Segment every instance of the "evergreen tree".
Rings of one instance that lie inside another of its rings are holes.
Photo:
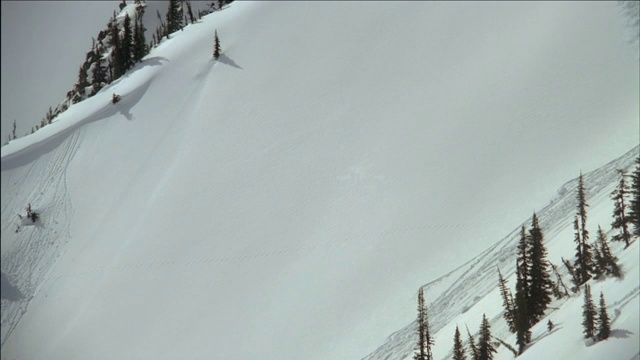
[[[183,25],[183,12],[182,5],[180,0],[169,0],[169,4],[166,16],[166,25],[167,35],[168,35],[182,29]]]
[[[418,338],[419,338],[414,359],[417,360],[433,360],[431,349],[434,344],[434,341],[430,334],[427,313],[427,309],[424,298],[424,293],[421,287],[418,294],[418,316],[417,320],[418,326]]]
[[[526,292],[523,288],[523,281],[521,280],[522,274],[520,270],[517,270],[517,276],[518,276],[516,288],[515,309],[515,314],[516,342],[519,348],[518,352],[521,354],[524,350],[524,347],[530,342],[531,338],[530,323],[527,308],[527,301]]]
[[[487,318],[484,313],[482,323],[480,328],[480,332],[478,344],[478,352],[479,356],[478,360],[492,360],[495,352],[497,352],[491,341],[491,336],[490,325]]]
[[[591,246],[583,236],[580,230],[578,215],[574,218],[575,240],[577,244],[576,251],[576,260],[574,264],[575,274],[578,287],[588,281],[591,277],[591,273],[593,273],[593,260]]]
[[[16,120],[13,121],[12,135],[11,139],[13,140],[17,139],[16,132],[17,129],[16,124]],[[33,129],[32,132],[33,134]]]
[[[221,49],[220,48],[220,42],[217,34],[217,30],[215,30],[214,41],[214,47],[213,56],[216,60],[219,58]]]
[[[618,264],[618,258],[612,254],[608,244],[607,238],[605,233],[599,225],[598,232],[598,241],[600,260],[599,258],[596,262],[601,271],[603,276],[612,276],[618,278],[622,278],[622,272]]]
[[[631,183],[630,192],[629,190],[631,196],[629,210],[629,216],[631,219],[631,223],[633,227],[632,234],[640,239],[640,154],[636,159],[636,167],[634,171],[631,175],[632,180]]]
[[[554,294],[558,300],[565,297],[569,297],[569,293],[568,289],[564,283],[562,279],[562,277],[559,273],[557,266],[550,262],[549,263],[556,278],[556,284],[555,288],[557,289],[557,294]]]
[[[123,36],[121,41],[120,54],[123,67],[123,73],[132,68],[134,63],[133,50],[133,40],[134,42],[133,34],[131,26],[131,20],[127,12],[125,15],[123,26]]]
[[[122,52],[120,43],[120,39],[118,26],[117,21],[113,21],[111,29],[111,43],[113,48],[112,52],[113,56],[112,64],[113,68],[113,72],[112,81],[117,79],[121,77],[124,73],[125,69],[124,68]]]
[[[529,231],[528,246],[530,264],[529,274],[530,278],[529,293],[529,300],[527,306],[531,324],[538,322],[544,315],[544,313],[551,301],[551,290],[553,286],[548,269],[547,252],[544,242],[544,237],[537,216],[534,212],[532,220],[532,226]]]
[[[133,58],[134,62],[140,62],[144,56],[148,55],[148,48],[146,42],[145,33],[146,29],[143,23],[144,7],[141,6],[137,8],[137,14],[134,26],[134,39]]]
[[[615,190],[611,193],[611,197],[614,202],[614,206],[612,228],[615,229],[619,229],[619,233],[612,237],[612,241],[624,241],[627,248],[630,244],[631,240],[631,233],[629,230],[629,225],[632,221],[628,214],[627,203],[626,205],[625,199],[628,195],[629,191],[625,179],[626,175],[624,170],[618,170],[620,177],[619,183]]]
[[[571,279],[573,286],[571,289],[575,294],[579,291],[580,281],[579,277],[576,272],[574,267],[571,263],[571,262],[563,258],[562,257],[562,262],[566,267],[568,272],[571,277]]]
[[[590,287],[587,283],[584,286],[584,294],[583,317],[583,333],[585,334],[585,338],[591,338],[595,339],[595,331],[597,312],[594,304],[592,299]]]
[[[515,313],[513,297],[511,293],[507,287],[507,280],[503,278],[499,268],[498,267],[499,281],[499,285],[501,296],[503,300],[503,305],[504,311],[503,316],[511,333],[516,333],[515,318]]]
[[[611,330],[611,326],[609,317],[607,311],[604,297],[601,291],[599,312],[598,321],[598,332],[597,336],[598,340],[605,340],[609,337]]]
[[[466,360],[466,356],[464,347],[458,327],[456,325],[456,328],[454,336],[453,359],[454,360]]]
[[[580,172],[579,180],[577,196],[578,202],[578,211],[575,215],[579,216],[581,227],[580,226],[582,240],[588,243],[589,237],[587,229],[587,215],[586,208],[589,206],[586,201],[586,192],[584,182],[583,174]]]
[[[91,83],[92,89],[90,96],[95,95],[108,81],[107,66],[106,68],[105,62],[102,56],[103,46],[100,40],[99,40],[94,51],[94,57],[92,60],[93,64],[92,73],[92,79]]]
[[[471,355],[472,359],[470,360],[479,360],[479,356],[480,356],[478,347],[476,345],[475,341],[468,328],[467,326],[466,328],[467,332],[469,341],[469,348]]]
[[[187,11],[189,18],[191,24],[193,24],[195,21],[195,19],[194,15],[192,11],[191,2],[192,1],[188,0],[186,2],[187,7]]]

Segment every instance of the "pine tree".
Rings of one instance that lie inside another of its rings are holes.
[[[561,258],[563,263],[567,269],[568,272],[571,277],[571,280],[573,287],[571,288],[572,292],[576,293],[579,292],[580,280],[574,267],[569,260],[567,260],[563,258]]]
[[[13,123],[12,134],[12,138],[10,139],[14,140],[17,139],[16,132],[17,128],[16,124],[16,120],[14,120]]]
[[[578,212],[575,214],[580,217],[581,231],[581,237],[584,242],[588,242],[589,238],[587,228],[586,230],[587,216],[586,208],[589,206],[586,201],[586,192],[584,182],[583,174],[580,172],[579,180],[577,197],[578,201]]]
[[[607,311],[604,297],[601,291],[599,312],[598,321],[598,332],[597,336],[598,340],[605,340],[609,337],[611,330],[611,326],[609,317]]]
[[[192,1],[188,0],[186,2],[187,7],[187,11],[189,18],[191,24],[193,24],[195,21],[195,19],[194,15],[192,11],[191,2]]]
[[[608,244],[607,238],[605,233],[599,225],[598,230],[598,243],[599,247],[600,261],[596,261],[601,269],[603,276],[612,276],[618,278],[622,278],[622,271],[618,264],[618,258],[612,254]]]
[[[529,295],[529,301],[527,306],[531,324],[538,322],[544,315],[544,313],[551,301],[551,290],[553,286],[548,269],[547,252],[544,242],[544,237],[537,216],[534,212],[532,220],[532,225],[529,231],[528,242],[528,247],[530,263],[529,276],[530,276]]]
[[[484,313],[482,323],[480,328],[480,332],[478,344],[478,352],[479,356],[478,360],[492,360],[495,352],[497,352],[491,341],[491,336],[490,325],[487,318]]]
[[[112,81],[117,79],[121,77],[124,73],[125,69],[124,68],[119,32],[117,21],[114,21],[111,28],[111,42],[113,49],[113,61],[112,59],[113,72]]]
[[[519,348],[518,352],[521,354],[524,350],[524,347],[531,341],[531,335],[529,317],[527,309],[527,299],[526,292],[523,288],[523,281],[521,280],[522,274],[520,270],[517,270],[517,276],[518,276],[516,288],[515,309],[515,322],[514,320],[516,331],[516,342]]]
[[[501,296],[503,300],[503,306],[504,310],[503,315],[504,318],[507,323],[510,332],[514,333],[516,332],[515,319],[515,313],[513,297],[511,293],[507,287],[507,281],[502,275],[498,267],[499,281],[499,285]]]
[[[137,14],[134,26],[134,34],[133,59],[136,63],[142,60],[142,58],[148,54],[148,48],[146,42],[145,33],[146,29],[143,23],[144,8],[142,5],[137,8]]]
[[[221,49],[220,48],[220,42],[218,37],[217,30],[215,30],[214,41],[214,47],[213,56],[216,60],[219,58]]]
[[[183,25],[183,11],[181,1],[177,0],[169,0],[169,4],[166,16],[166,25],[167,35],[168,35],[182,29]]]
[[[585,338],[591,338],[595,339],[595,325],[597,314],[595,306],[592,299],[590,287],[587,283],[584,286],[584,294],[583,317],[583,323],[582,321],[583,329],[583,333],[585,334]]]
[[[92,79],[91,83],[92,89],[90,95],[91,96],[95,95],[108,81],[107,75],[107,69],[104,63],[104,60],[102,56],[103,46],[100,39],[93,52],[94,56],[92,60],[93,64],[92,73]]]
[[[636,159],[636,167],[634,171],[631,175],[632,180],[629,192],[631,196],[629,210],[629,216],[631,219],[631,223],[633,227],[632,234],[636,237],[640,238],[640,154]]]
[[[456,325],[456,328],[454,336],[453,359],[454,360],[466,360],[466,356],[464,347],[458,327]]]
[[[627,203],[626,205],[625,199],[628,195],[629,191],[625,179],[626,175],[624,170],[618,170],[620,177],[619,183],[615,190],[611,193],[611,197],[614,202],[614,208],[613,215],[614,219],[611,225],[613,229],[618,229],[619,233],[612,237],[612,241],[624,241],[627,248],[630,244],[631,240],[631,233],[629,230],[629,225],[632,221],[628,214]]]
[[[549,263],[556,278],[556,284],[555,288],[557,289],[557,294],[554,294],[558,300],[565,297],[569,297],[569,293],[568,289],[564,283],[562,279],[562,277],[559,273],[557,266],[550,262]]]
[[[424,298],[424,293],[421,287],[418,294],[418,316],[417,320],[418,326],[418,338],[419,338],[414,359],[417,360],[433,360],[431,349],[434,344],[434,341],[430,334],[427,313],[427,309]]]
[[[591,246],[583,236],[580,230],[578,215],[574,218],[575,240],[577,244],[576,251],[576,259],[574,265],[576,278],[578,283],[575,285],[579,286],[587,282],[591,277],[591,273],[593,273],[593,260]]]
[[[479,350],[476,344],[474,339],[469,330],[466,326],[467,334],[468,334],[469,348],[471,355],[472,359],[470,360],[479,360]]]
[[[128,70],[133,67],[134,61],[133,50],[133,40],[134,42],[133,34],[131,26],[131,19],[127,13],[125,16],[123,26],[123,35],[120,50],[120,54],[124,72]]]

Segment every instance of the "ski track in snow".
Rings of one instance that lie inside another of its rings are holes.
[[[430,327],[434,335],[457,316],[466,312],[477,304],[496,288],[496,267],[500,268],[506,280],[514,274],[513,264],[516,259],[520,225],[513,232],[470,261],[442,277],[424,285],[425,293],[429,295],[428,303]],[[559,189],[557,195],[546,208],[537,213],[549,248],[556,240],[565,241],[568,239],[557,239],[558,232],[564,230],[571,221],[577,204],[575,197],[578,179],[573,179]],[[631,150],[619,158],[585,175],[585,187],[589,203],[600,203],[604,198],[608,198],[613,187],[617,182],[618,175],[615,169],[627,169],[627,173],[633,166],[639,150],[640,146]],[[365,360],[385,360],[409,358],[414,351],[416,323],[412,323],[388,337],[387,342],[363,359]],[[636,287],[621,299],[607,306],[615,310],[615,317],[610,321],[614,323],[624,307],[640,295],[640,287]],[[496,324],[502,320],[502,313],[489,318],[495,336],[501,338],[509,337],[509,333]],[[566,284],[569,284],[567,272],[563,265],[557,267]],[[559,261],[550,256],[551,261],[559,265]],[[555,304],[559,306],[568,300],[564,299]],[[530,219],[523,223],[528,229]],[[475,323],[470,330],[474,335]],[[460,330],[464,333],[464,327]]]
[[[27,173],[15,187],[11,187],[15,192],[6,197],[10,199],[2,209],[3,230],[18,226],[16,208],[22,212],[26,204],[18,203],[26,197],[31,202],[34,210],[40,214],[40,221],[32,226],[24,226],[16,233],[16,237],[7,247],[2,256],[2,271],[23,294],[24,298],[14,301],[2,300],[2,333],[1,344],[3,345],[17,325],[20,319],[28,309],[30,301],[34,297],[52,269],[57,259],[64,251],[64,246],[71,239],[70,224],[74,211],[68,192],[66,171],[75,154],[84,132],[81,128],[70,134],[61,147],[57,149],[50,156],[42,156],[30,165]],[[49,180],[40,183],[34,189],[23,189],[24,181],[34,176]],[[45,168],[42,174],[34,174],[33,169]],[[46,162],[47,166],[41,167],[39,162]]]

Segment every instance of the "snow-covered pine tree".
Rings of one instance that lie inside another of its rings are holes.
[[[640,238],[640,154],[636,159],[636,167],[631,176],[632,181],[631,182],[630,190],[629,190],[631,197],[630,201],[629,216],[631,219],[631,223],[633,227],[632,233],[635,237]]]
[[[552,290],[553,284],[549,272],[547,258],[547,251],[544,242],[544,236],[539,224],[538,218],[535,211],[532,218],[532,224],[529,230],[528,243],[528,248],[530,264],[529,274],[530,278],[529,291],[529,301],[527,306],[531,325],[537,323],[544,315],[544,313],[551,301]]]
[[[595,340],[596,323],[597,313],[595,306],[592,299],[590,286],[586,283],[584,286],[584,294],[583,315],[583,319],[582,323],[583,327],[583,331],[585,338],[589,339],[590,338]]]
[[[597,336],[598,340],[606,340],[610,336],[611,328],[610,320],[607,311],[604,297],[601,291],[600,298],[598,322],[598,332]]]
[[[489,321],[487,319],[484,313],[480,329],[478,345],[478,353],[479,355],[478,360],[493,360],[494,355],[497,351],[492,343],[492,339]]]
[[[503,302],[503,307],[504,309],[503,316],[511,333],[516,333],[515,319],[515,315],[514,302],[513,297],[511,292],[507,286],[507,280],[503,276],[499,268],[498,267],[499,281],[499,286],[501,295]]]
[[[611,194],[611,197],[614,202],[614,206],[612,228],[618,230],[620,232],[612,237],[612,241],[624,241],[626,246],[624,247],[629,247],[631,240],[631,233],[629,230],[629,225],[632,221],[628,214],[626,199],[630,190],[627,187],[625,171],[619,169],[620,179],[618,185]]]
[[[453,360],[466,360],[466,356],[463,341],[462,341],[458,326],[456,326],[454,337],[453,356]]]
[[[221,51],[219,38],[217,33],[217,29],[215,30],[214,39],[214,48],[213,55],[214,59],[218,59],[220,55],[220,51]]]

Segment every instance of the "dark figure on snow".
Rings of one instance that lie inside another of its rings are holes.
[[[115,104],[120,101],[120,95],[115,95],[117,94],[113,93],[112,98],[112,103]]]

